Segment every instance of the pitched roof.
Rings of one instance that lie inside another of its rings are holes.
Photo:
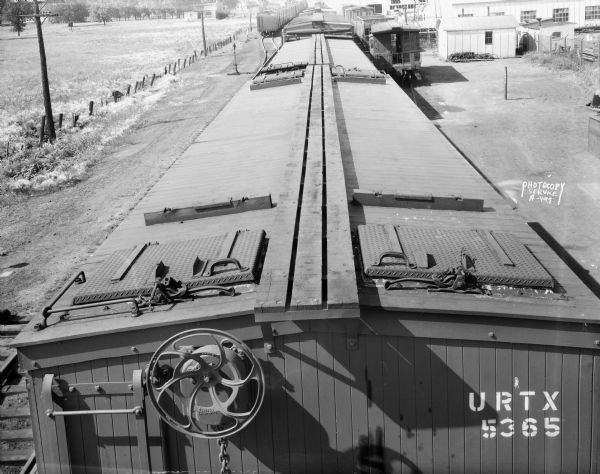
[[[509,15],[500,15],[496,16],[468,17],[443,18],[438,28],[448,31],[488,30],[516,28],[519,24],[513,16]]]

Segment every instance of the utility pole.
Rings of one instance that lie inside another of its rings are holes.
[[[56,134],[54,125],[50,94],[45,51],[42,29],[42,25],[41,18],[46,18],[50,16],[58,16],[55,14],[40,13],[39,5],[37,0],[33,0],[34,8],[34,15],[22,15],[29,17],[33,16],[35,22],[39,49],[41,70],[42,82],[42,88],[45,112],[46,116],[46,123],[51,141],[56,140]]]
[[[202,27],[203,49],[204,53],[204,57],[208,56],[207,55],[207,51],[205,35],[205,26],[204,21],[205,11],[203,7],[202,9],[201,15]]]

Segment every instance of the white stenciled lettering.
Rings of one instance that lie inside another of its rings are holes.
[[[543,412],[549,409],[550,408],[554,411],[558,410],[556,405],[554,402],[559,393],[558,391],[553,392],[550,396],[549,392],[543,391],[544,395],[546,399],[546,403],[543,408]]]
[[[507,418],[500,421],[501,428],[501,432],[500,433],[502,437],[512,437],[514,434],[514,422],[511,418]]]
[[[482,420],[482,425],[483,437],[486,438],[495,438],[496,436],[496,421],[497,420],[493,419],[484,420],[486,419]]]
[[[512,400],[512,394],[508,392],[497,392],[496,395],[496,411],[500,411],[502,407],[507,411],[511,411],[511,407],[510,404]]]
[[[528,437],[535,437],[537,434],[538,429],[537,426],[537,420],[533,418],[527,418],[523,421],[522,426],[522,432],[523,436]]]
[[[476,408],[475,403],[475,396],[476,394],[470,391],[469,396],[469,408],[473,411],[482,411],[485,405],[485,392],[481,392],[481,394],[479,394],[479,404]]]
[[[528,411],[530,406],[530,397],[536,396],[535,395],[535,391],[522,391],[518,394],[523,397],[524,397],[524,410]]]
[[[556,417],[549,417],[544,419],[545,434],[549,437],[557,437],[560,433],[560,426],[556,423],[560,423],[560,418]]]

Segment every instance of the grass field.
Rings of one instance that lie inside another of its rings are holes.
[[[114,90],[124,90],[127,84],[134,84],[146,74],[160,73],[168,63],[191,56],[195,50],[200,54],[202,47],[201,22],[174,19],[113,22],[103,25],[98,23],[76,24],[72,31],[64,24],[44,24],[44,33],[51,94],[54,116],[63,113],[68,121],[72,112],[84,113],[90,100],[94,100],[97,104]],[[41,171],[53,171],[53,163],[61,160],[61,150],[54,150],[52,160],[43,160],[48,153],[34,150],[28,153],[16,153],[23,156],[5,157],[7,144],[15,150],[30,146],[35,128],[44,112],[41,88],[40,64],[37,39],[34,25],[30,23],[20,37],[8,28],[0,28],[0,141],[0,191],[6,188],[6,181],[24,180]],[[207,43],[215,42],[248,25],[248,18],[219,20],[207,19],[205,23]],[[138,98],[133,111],[129,114],[122,105],[117,117],[105,117],[106,125],[111,127],[110,133],[118,133],[118,119],[125,125],[130,124],[130,116],[142,107]],[[71,155],[83,152],[89,142],[98,141],[93,136],[71,148],[66,154]],[[101,128],[95,132],[102,134]]]

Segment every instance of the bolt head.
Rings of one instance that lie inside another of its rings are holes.
[[[101,386],[100,385],[96,385],[95,387],[95,391],[97,392],[101,392],[102,390]]]
[[[209,383],[211,381],[211,377],[207,375],[203,377],[204,384],[205,383]]]

